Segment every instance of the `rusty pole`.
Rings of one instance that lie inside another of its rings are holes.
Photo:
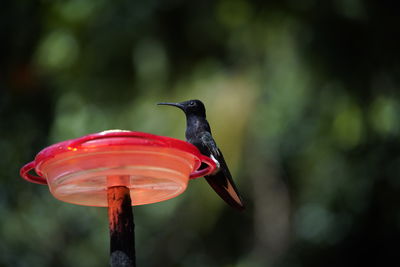
[[[135,252],[134,229],[134,220],[129,188],[125,186],[112,186],[108,188],[107,196],[108,198],[108,211],[110,235],[110,267],[136,267]]]

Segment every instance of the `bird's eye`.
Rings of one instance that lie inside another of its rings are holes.
[[[192,100],[189,104],[190,106],[194,106],[195,104],[194,100],[193,102]]]

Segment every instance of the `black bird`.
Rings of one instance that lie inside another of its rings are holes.
[[[158,105],[168,105],[177,107],[184,111],[187,121],[187,126],[185,135],[188,142],[194,145],[199,149],[201,153],[213,159],[216,163],[218,167],[217,171],[211,175],[205,176],[206,180],[222,199],[226,201],[229,205],[239,210],[243,210],[244,208],[243,202],[233,181],[229,170],[222,154],[215,142],[211,134],[210,126],[206,118],[206,113],[204,105],[200,100],[190,100],[178,103],[158,103]]]

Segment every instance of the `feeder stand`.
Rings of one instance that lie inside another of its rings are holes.
[[[108,206],[109,227],[110,231],[110,266],[136,266],[135,262],[135,250],[134,227],[134,220],[129,188],[124,186],[114,186],[107,189]]]
[[[112,267],[131,267],[135,265],[134,220],[132,206],[154,203],[167,200],[177,196],[185,191],[189,180],[210,174],[215,170],[216,166],[213,160],[201,154],[197,148],[191,144],[177,139],[145,133],[119,130],[111,130],[85,136],[55,144],[44,149],[37,154],[34,160],[21,168],[20,173],[23,178],[31,182],[48,185],[51,193],[59,200],[79,205],[108,207],[108,211],[110,234],[110,263]],[[206,168],[198,170],[203,162],[207,164]],[[35,171],[37,175],[30,174],[31,169]]]

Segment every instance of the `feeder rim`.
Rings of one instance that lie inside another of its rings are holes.
[[[215,162],[210,158],[200,153],[200,151],[194,145],[179,139],[142,132],[122,130],[108,130],[100,132],[89,134],[78,138],[62,141],[49,146],[41,150],[36,156],[34,160],[26,164],[20,170],[21,177],[30,182],[34,183],[47,185],[47,181],[39,171],[37,171],[38,176],[30,174],[28,172],[34,169],[43,162],[54,157],[59,154],[72,151],[75,151],[82,148],[89,148],[88,142],[104,139],[113,138],[132,138],[131,142],[125,142],[128,140],[123,140],[119,142],[111,144],[109,145],[128,145],[149,146],[153,146],[177,149],[191,154],[199,160],[198,165],[196,169],[200,168],[201,162],[205,163],[207,167],[201,170],[197,170],[190,174],[190,179],[194,179],[200,177],[213,173],[217,167]],[[143,140],[143,142],[139,142],[138,140]]]

